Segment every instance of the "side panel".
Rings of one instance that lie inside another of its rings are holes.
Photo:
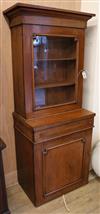
[[[15,112],[16,112],[22,115],[23,116],[25,116],[25,99],[24,92],[25,94],[24,89],[24,82],[23,65],[23,52],[22,35],[22,26],[18,26],[16,27],[15,27],[11,29],[12,41],[12,57],[13,67],[13,71],[14,93],[15,110]]]
[[[15,130],[15,134],[16,150],[17,162],[18,178],[19,183],[22,187],[25,192],[31,200],[33,203],[35,199],[34,192],[34,166],[33,147],[33,143],[21,133],[21,132],[16,129]]]

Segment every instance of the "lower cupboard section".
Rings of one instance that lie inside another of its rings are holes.
[[[53,140],[45,142],[39,143],[33,143],[18,131],[15,129],[16,143],[17,164],[18,170],[18,179],[20,184],[35,206],[38,206],[50,200],[68,192],[88,182],[89,166],[91,147],[91,139],[92,129],[88,129],[88,130],[66,136]]]

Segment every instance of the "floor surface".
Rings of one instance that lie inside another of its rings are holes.
[[[71,192],[66,194],[65,197],[67,205],[70,210],[70,212],[67,211],[64,205],[64,203],[62,197],[60,197],[57,199],[56,199],[37,208],[34,207],[34,206],[23,191],[19,185],[16,185],[12,187],[9,187],[7,192],[8,194],[8,196],[9,208],[12,214],[67,214],[65,213],[74,214],[100,214],[100,180],[96,178],[91,180],[90,181],[87,185],[86,185]]]

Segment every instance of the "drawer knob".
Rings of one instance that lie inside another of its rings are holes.
[[[43,151],[43,155],[47,155],[48,152],[47,149],[44,149]]]
[[[81,140],[82,143],[86,143],[86,140],[84,139]]]

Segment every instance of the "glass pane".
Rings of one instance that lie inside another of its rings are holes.
[[[74,101],[75,97],[75,86],[70,86],[68,87],[64,86],[66,87],[62,87],[46,88],[36,88],[35,91],[35,104],[36,108],[41,108],[41,107],[54,105],[67,103],[72,103]]]
[[[33,39],[34,62],[34,69],[35,99],[34,97],[35,102],[35,106],[36,108],[46,106],[60,104],[72,102],[76,101],[75,100],[75,83],[76,61],[76,44],[77,46],[76,39],[73,37],[65,37],[43,36],[34,36]],[[70,96],[68,95],[70,92]]]

